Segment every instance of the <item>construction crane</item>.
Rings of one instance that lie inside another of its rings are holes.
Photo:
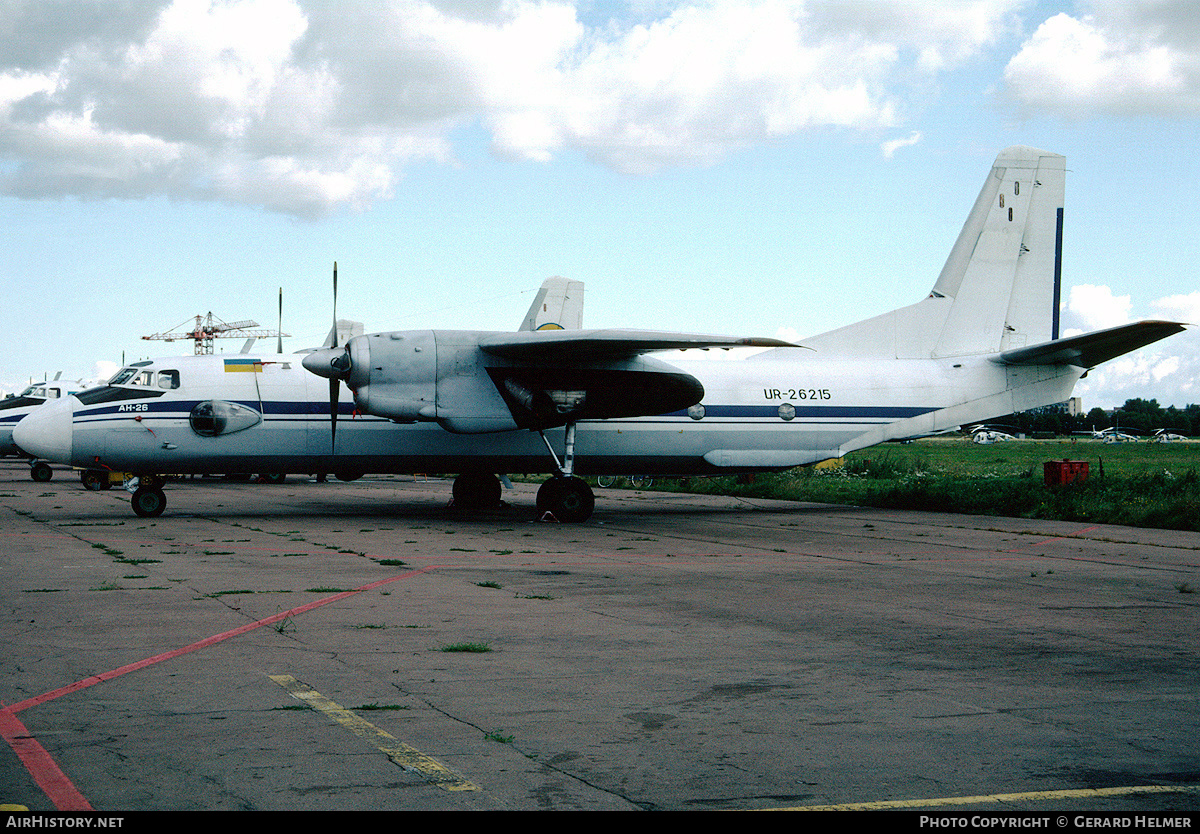
[[[250,320],[227,323],[214,316],[210,311],[206,316],[196,315],[193,324],[187,320],[171,330],[141,337],[145,340],[160,340],[170,342],[177,340],[190,339],[194,341],[196,355],[213,354],[213,340],[217,338],[239,337],[253,340],[259,338],[273,337],[282,338],[290,335],[279,331],[255,330],[260,326],[256,321]],[[190,330],[181,330],[190,325]]]

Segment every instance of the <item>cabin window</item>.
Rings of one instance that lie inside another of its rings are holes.
[[[703,419],[706,412],[705,407],[701,404],[694,404],[687,409],[687,413],[690,418],[697,421]]]
[[[1004,195],[1002,192],[999,196],[999,207],[1003,209],[1005,206],[1005,200]]]
[[[794,405],[787,403],[785,403],[778,407],[778,414],[780,418],[786,421],[792,420],[796,415],[796,411]]]
[[[165,370],[158,373],[158,385],[159,389],[172,390],[180,388],[180,376],[178,370]]]
[[[253,409],[234,403],[217,400],[199,402],[192,410],[189,417],[190,426],[196,434],[206,437],[214,437],[230,434],[253,427],[262,421],[261,415]]]
[[[1014,181],[1014,195],[1019,195],[1019,181]]]

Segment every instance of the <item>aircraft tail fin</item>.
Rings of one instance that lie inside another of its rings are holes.
[[[1065,157],[1018,145],[1000,152],[929,296],[916,304],[800,342],[826,355],[854,357],[933,358],[996,353],[1057,339],[1061,270],[1062,217],[1065,186]]]
[[[584,296],[584,286],[582,282],[555,276],[544,281],[520,326],[517,331],[556,330],[581,330]]]
[[[364,323],[342,319],[338,319],[330,331],[322,345],[323,348],[329,348],[335,344],[333,337],[337,337],[336,345],[345,345],[351,338],[364,334]]]

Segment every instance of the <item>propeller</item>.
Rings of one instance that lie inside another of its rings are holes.
[[[339,349],[338,339],[336,306],[337,300],[337,266],[335,261],[333,272],[333,327],[330,338],[330,346],[309,353],[302,361],[303,367],[312,373],[329,379],[329,393],[331,432],[331,452],[336,449],[336,433],[339,395],[339,381],[348,379],[351,368],[351,362],[348,349],[344,348]]]
[[[279,305],[278,326],[277,331],[278,335],[277,346],[277,354],[283,354],[282,339],[282,307],[283,303],[282,294],[282,289],[280,286],[279,291]]]

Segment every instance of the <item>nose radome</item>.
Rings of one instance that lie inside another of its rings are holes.
[[[32,411],[13,427],[13,440],[23,451],[32,456],[58,463],[70,464],[73,447],[72,436],[74,406],[79,402],[73,395],[50,401]]]

